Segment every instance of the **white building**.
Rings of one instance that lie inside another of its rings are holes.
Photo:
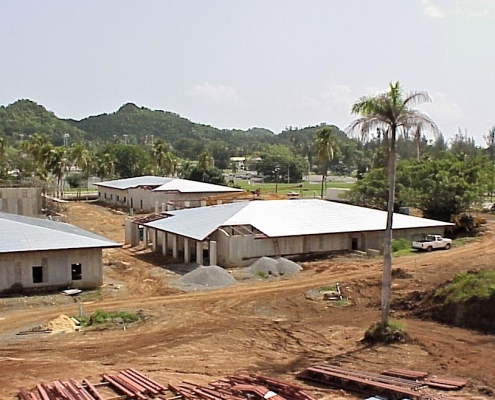
[[[224,186],[176,178],[149,176],[138,177],[95,183],[98,188],[98,196],[100,201],[114,205],[123,206],[137,211],[148,212],[158,212],[156,208],[160,209],[169,204],[173,204],[173,208],[189,208],[201,206],[201,200],[211,196],[229,193],[242,192],[242,190]]]
[[[118,247],[122,245],[68,224],[37,218],[28,217],[4,213],[0,213],[0,292],[6,292],[16,289],[26,289],[30,290],[64,288],[77,288],[82,289],[99,287],[103,282],[102,255],[102,249]]]
[[[370,249],[382,251],[387,212],[317,199],[299,200],[262,200],[227,204],[176,211],[168,211],[147,221],[126,221],[126,242],[136,247],[140,243],[138,224],[144,227],[144,240],[145,246],[151,245],[155,251],[160,251],[188,263],[194,259],[199,264],[203,264],[204,249],[208,251],[209,263],[225,267],[239,267],[248,265],[261,256],[278,257],[286,257],[357,250],[366,251]],[[403,238],[410,240],[415,233],[444,233],[444,229],[454,224],[400,214],[394,214],[393,226],[394,238]]]

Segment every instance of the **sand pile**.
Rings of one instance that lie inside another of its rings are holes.
[[[176,282],[179,287],[184,290],[200,290],[220,288],[228,286],[236,283],[236,280],[231,276],[229,272],[218,266],[214,265],[212,266],[200,266],[188,273],[184,275]]]
[[[273,276],[281,276],[294,274],[299,272],[303,269],[300,265],[292,261],[282,257],[276,260],[268,257],[261,257],[248,267],[244,268],[243,272],[248,275],[264,277]]]
[[[69,332],[77,330],[77,327],[74,321],[69,317],[65,315],[60,315],[60,316],[49,322],[45,325],[44,324],[43,329],[50,330],[54,332],[67,331]]]

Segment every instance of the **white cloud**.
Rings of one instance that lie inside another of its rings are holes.
[[[429,17],[439,19],[444,18],[450,15],[457,15],[466,18],[480,18],[493,17],[495,13],[495,2],[492,0],[459,0],[455,1],[451,0],[421,0],[421,4],[424,14]]]
[[[208,103],[224,104],[228,104],[239,103],[240,101],[239,95],[238,95],[236,90],[230,86],[217,85],[213,85],[208,82],[203,83],[195,86],[192,91],[186,93]]]
[[[435,5],[429,0],[421,0],[421,2],[423,9],[424,14],[429,17],[436,18],[443,18],[445,17],[445,13],[442,9]]]
[[[439,118],[443,119],[460,120],[466,117],[463,109],[457,104],[447,99],[447,95],[444,93],[437,92],[431,95],[432,102],[425,106],[429,109]]]
[[[455,13],[464,16],[468,18],[475,18],[492,17],[495,11],[495,7],[493,1],[479,0],[461,0],[456,3]]]

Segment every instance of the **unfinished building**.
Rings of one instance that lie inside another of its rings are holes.
[[[98,287],[103,283],[102,249],[118,247],[122,245],[68,224],[37,218],[28,217],[4,213],[0,213],[0,292],[28,290],[43,290],[59,288],[70,288],[86,289]]]
[[[127,219],[126,224],[126,242],[132,246],[140,245],[142,236],[144,246],[151,246],[155,250],[187,263],[193,260],[199,264],[214,264],[224,267],[242,267],[250,264],[259,257],[291,257],[305,255],[350,251],[351,250],[382,252],[387,212],[315,199],[290,200],[250,201],[159,213],[140,220]],[[417,233],[435,233],[444,234],[445,228],[454,224],[400,214],[395,214],[393,222],[394,238],[403,238],[409,240]],[[143,231],[139,234],[140,226]],[[206,263],[205,256],[209,258]]]
[[[98,188],[98,197],[101,202],[117,206],[126,207],[127,209],[142,212],[156,212],[158,208],[166,208],[166,205],[173,204],[173,208],[186,208],[199,207],[202,200],[208,197],[228,193],[242,192],[243,190],[224,186],[176,178],[149,176],[138,177],[95,183]]]

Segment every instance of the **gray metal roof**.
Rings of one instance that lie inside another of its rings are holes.
[[[269,237],[278,237],[322,234],[384,230],[386,225],[386,212],[367,208],[315,199],[301,199],[297,200],[285,200],[251,201],[167,212],[170,217],[145,224],[147,226],[197,240],[203,240],[221,226],[240,225],[251,225]],[[437,227],[451,226],[451,223],[399,214],[394,214],[393,229]]]
[[[37,218],[28,217],[0,212],[0,253],[7,253],[29,251],[94,248],[104,248],[119,247],[122,245],[102,237],[69,224]]]
[[[141,177],[129,178],[95,183],[95,185],[105,187],[124,190],[141,186],[159,186],[152,190],[158,192],[169,191],[175,191],[183,193],[234,192],[242,191],[241,189],[237,189],[225,186],[177,178],[150,176],[143,176]]]

